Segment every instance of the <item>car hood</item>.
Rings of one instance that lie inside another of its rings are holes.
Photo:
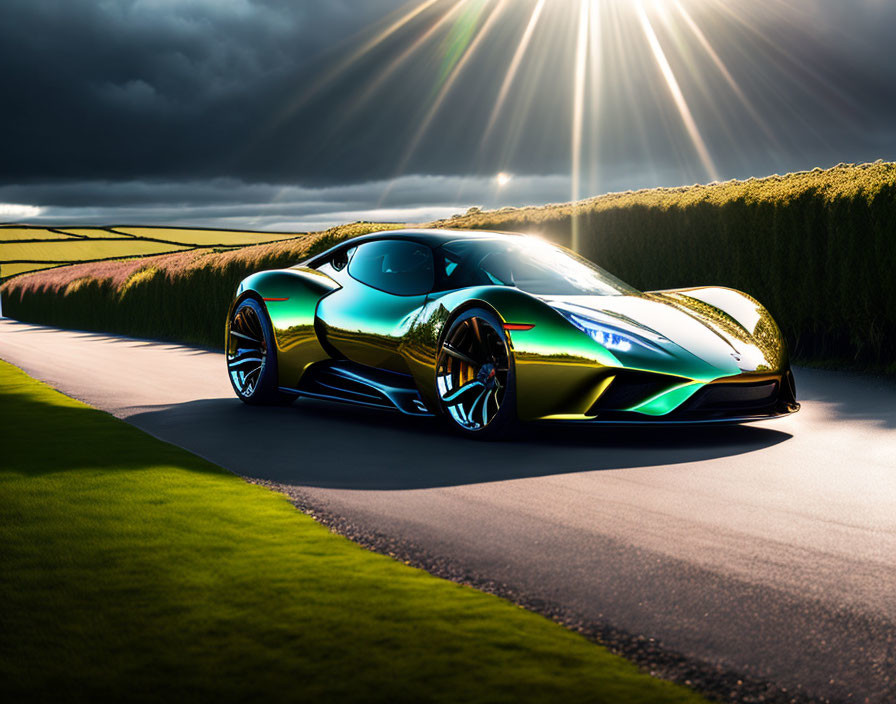
[[[656,294],[597,296],[580,295],[566,296],[538,296],[549,305],[576,313],[645,337],[657,343],[671,355],[679,357],[691,355],[711,366],[722,375],[753,371],[768,371],[778,366],[778,359],[758,345],[754,330],[749,330],[724,311],[695,297],[669,292]]]

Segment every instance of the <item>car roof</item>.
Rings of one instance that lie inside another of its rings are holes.
[[[433,246],[439,246],[447,242],[463,239],[474,239],[504,237],[519,237],[523,235],[516,233],[464,230],[419,228],[415,229],[385,230],[350,239],[355,242],[382,239],[406,239],[420,242]]]
[[[329,259],[334,253],[343,248],[356,246],[366,242],[382,240],[408,240],[422,243],[434,248],[446,243],[462,239],[482,239],[513,238],[525,236],[519,233],[461,230],[416,228],[416,229],[385,230],[349,238],[341,242],[324,252],[314,256],[300,264],[304,266],[315,266]]]

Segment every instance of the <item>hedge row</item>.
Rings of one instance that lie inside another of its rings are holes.
[[[483,212],[477,211],[433,224],[437,226],[536,232],[563,243],[570,243],[575,229],[579,251],[642,290],[718,284],[746,291],[762,301],[783,328],[795,359],[896,370],[896,163],[877,163],[858,166],[842,165],[832,169],[707,185],[611,194],[572,204]],[[387,227],[373,224],[354,224],[273,244],[211,254],[189,252],[134,260],[78,265],[17,277],[3,284],[4,313],[20,320],[80,329],[98,330],[220,347],[223,319],[238,281],[253,271],[289,265],[344,238]]]

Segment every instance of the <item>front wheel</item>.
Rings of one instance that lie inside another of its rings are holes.
[[[294,395],[280,392],[279,387],[276,348],[272,327],[266,312],[261,303],[249,296],[239,302],[233,310],[227,328],[226,352],[228,373],[232,386],[237,395],[244,403],[255,405],[288,403],[295,399]]]
[[[490,439],[504,435],[514,426],[516,419],[515,375],[508,337],[499,319],[490,311],[476,308],[464,312],[454,320],[443,339],[437,360],[436,383],[441,411],[456,431],[472,437]]]

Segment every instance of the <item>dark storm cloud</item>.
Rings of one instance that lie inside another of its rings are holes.
[[[0,207],[0,220],[18,221],[25,217],[33,224],[56,225],[173,224],[295,231],[319,230],[338,224],[362,220],[380,222],[426,222],[450,216],[474,204],[479,206],[522,205],[564,200],[568,192],[568,179],[560,176],[514,178],[502,186],[493,178],[472,178],[445,176],[406,176],[387,182],[369,182],[312,188],[265,183],[249,183],[227,178],[198,181],[160,182],[129,181],[123,182],[77,182],[0,186],[0,203],[41,203],[36,213],[33,206],[5,213]],[[387,188],[390,194],[388,207],[376,205]]]
[[[223,175],[229,172],[231,158],[293,90],[300,90],[320,67],[311,62],[398,5],[396,0],[353,2],[340,0],[5,0],[0,5],[0,90],[5,99],[0,121],[5,151],[0,176],[6,182],[35,178],[103,177],[116,178],[140,175]],[[273,172],[284,175],[290,171],[273,152],[266,155]]]
[[[0,162],[0,201],[38,205],[48,215],[108,212],[152,218],[184,216],[183,207],[207,217],[270,203],[272,217],[302,218],[311,213],[364,213],[380,207],[511,203],[524,196],[491,192],[489,176],[500,170],[531,175],[531,202],[563,199],[568,186],[575,20],[553,22],[554,47],[527,61],[491,139],[481,139],[511,56],[525,28],[531,3],[518,0],[523,11],[509,15],[477,52],[412,152],[407,148],[439,90],[451,47],[442,38],[380,85],[370,101],[358,102],[391,61],[449,5],[440,1],[317,92],[318,81],[408,6],[398,0],[1,0],[0,5],[0,131],[3,146]],[[747,32],[708,2],[686,2],[765,125],[761,127],[735,98],[720,72],[688,73],[685,54],[668,57],[690,98],[694,117],[724,179],[896,156],[896,3],[885,0],[778,0],[738,4],[751,21]],[[614,80],[601,88],[599,121],[586,115],[583,193],[655,185],[675,185],[707,179],[632,13],[623,26],[642,46],[625,73],[605,46],[602,57]],[[443,183],[410,178],[384,196],[385,182],[400,173],[451,176]],[[675,47],[675,32],[657,19],[655,27],[664,47]],[[294,187],[287,208],[275,201],[278,184]],[[338,191],[346,184],[360,184],[357,195]],[[526,82],[537,99],[526,101]]]

